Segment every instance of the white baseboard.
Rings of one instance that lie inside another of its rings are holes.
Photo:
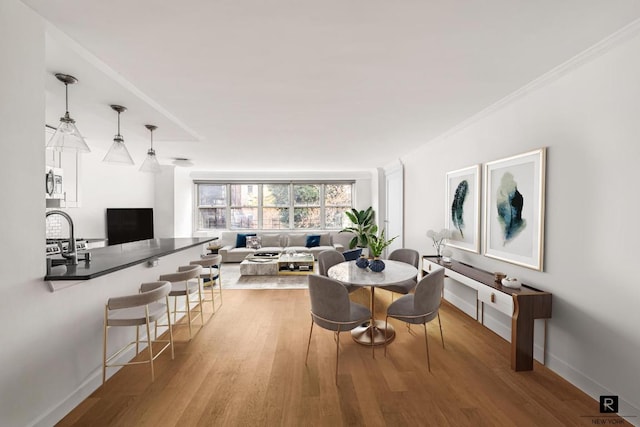
[[[576,387],[584,392],[595,400],[592,413],[582,414],[586,417],[593,416],[594,420],[602,416],[599,412],[599,396],[616,395],[616,392],[609,390],[586,375],[575,369],[566,362],[558,358],[552,354],[547,353],[547,362],[546,366]],[[618,414],[622,417],[626,417],[625,420],[635,426],[640,426],[640,408],[636,407],[621,396],[619,398],[619,410]]]

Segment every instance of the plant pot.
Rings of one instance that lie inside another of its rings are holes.
[[[369,262],[367,258],[363,255],[361,255],[356,261],[356,266],[363,269],[368,267]]]
[[[369,262],[369,269],[374,272],[381,272],[385,269],[385,265],[383,261],[378,258],[375,258]]]

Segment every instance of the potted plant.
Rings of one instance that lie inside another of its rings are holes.
[[[369,268],[375,272],[380,272],[384,270],[385,266],[384,262],[379,259],[382,253],[398,236],[396,236],[388,240],[386,239],[384,228],[380,231],[379,235],[376,235],[378,228],[375,224],[371,229],[371,233],[368,238],[370,254],[375,258],[369,262]]]
[[[375,226],[374,221],[374,212],[372,206],[367,209],[358,211],[357,209],[353,208],[345,213],[353,225],[342,229],[339,233],[346,232],[350,232],[355,235],[349,243],[349,248],[352,249],[356,247],[366,248],[369,244],[369,238],[373,226]]]

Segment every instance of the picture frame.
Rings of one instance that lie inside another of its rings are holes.
[[[484,237],[483,252],[485,256],[540,271],[543,270],[546,156],[546,146],[539,149],[514,156],[486,163],[484,169],[485,190],[484,195]]]
[[[480,254],[480,222],[481,200],[481,164],[468,167],[446,173],[446,196],[445,228],[450,230],[450,236],[447,240],[446,246]]]

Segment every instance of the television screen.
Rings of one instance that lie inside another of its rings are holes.
[[[107,208],[106,212],[107,220],[106,219],[108,245],[112,245],[154,238],[153,215],[153,208]]]

